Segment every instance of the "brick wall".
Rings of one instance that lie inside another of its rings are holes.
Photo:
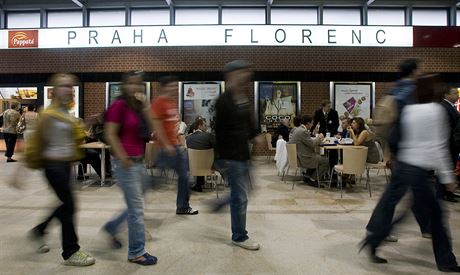
[[[95,83],[84,83],[84,118],[87,118],[97,114],[105,111],[106,97],[106,84],[101,82],[97,82]]]
[[[103,72],[122,72],[130,70],[143,70],[147,72],[218,72],[230,60],[243,58],[253,63],[255,71],[274,72],[274,78],[276,78],[276,72],[334,72],[397,72],[400,60],[410,57],[414,57],[423,60],[424,71],[451,73],[460,73],[460,50],[450,48],[372,48],[350,47],[158,47],[156,48],[122,48],[74,49],[24,50],[8,50],[0,51],[0,59],[2,63],[0,74],[20,74],[66,72],[80,73]],[[301,105],[302,113],[312,114],[323,99],[329,98],[329,82],[335,79],[325,79],[320,82],[303,82],[301,86]],[[84,113],[86,118],[105,110],[105,80],[101,78],[100,82],[90,82],[84,83]],[[393,84],[376,80],[376,101],[380,98]],[[158,82],[151,82],[151,98],[154,99],[158,94]],[[267,153],[266,145],[254,147],[254,153],[258,155]],[[249,85],[247,89],[251,100],[254,100],[253,86]],[[275,81],[279,79],[266,79]]]
[[[220,71],[225,63],[233,59],[242,58],[249,60],[254,64],[254,69],[260,71],[289,71],[360,72],[396,72],[398,64],[402,58],[415,57],[424,61],[425,70],[433,72],[460,72],[460,50],[452,48],[378,48],[356,47],[158,47],[156,48],[101,48],[22,50],[8,50],[0,51],[0,60],[2,60],[2,73],[35,73],[70,72],[122,72],[134,69],[150,72],[201,71]]]

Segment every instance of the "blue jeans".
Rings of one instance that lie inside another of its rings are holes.
[[[249,238],[246,229],[246,217],[248,201],[249,187],[249,170],[247,161],[239,161],[220,159],[216,161],[216,165],[221,169],[225,171],[225,177],[231,188],[230,197],[223,200],[223,203],[230,203],[232,237],[232,241],[241,242],[246,240]]]
[[[412,210],[421,217],[427,217],[429,221],[429,229],[432,235],[432,242],[436,263],[438,267],[448,267],[457,265],[456,259],[452,252],[452,248],[447,227],[443,220],[443,213],[442,208],[436,198],[430,178],[432,178],[432,173],[424,169],[401,162],[397,162],[392,172],[391,182],[387,187],[374,210],[367,227],[369,234],[365,240],[371,247],[375,248],[379,247],[384,238],[390,233],[394,225],[401,221],[406,214],[392,222],[396,206],[410,187],[413,194],[413,205]]]
[[[178,190],[176,202],[176,206],[177,210],[186,210],[190,208],[189,202],[190,194],[190,188],[188,180],[188,163],[186,153],[178,147],[176,145],[176,154],[173,156],[168,155],[164,149],[160,149],[155,165],[159,168],[165,168],[174,169],[178,175]]]
[[[137,257],[142,256],[145,252],[144,206],[144,195],[149,185],[150,184],[143,164],[141,161],[137,161],[130,167],[126,169],[122,167],[120,160],[114,158],[113,165],[113,169],[119,185],[124,195],[127,206],[127,210],[125,210],[114,219],[108,222],[104,227],[107,231],[113,235],[115,235],[119,230],[120,225],[127,220],[128,224],[128,236],[129,240],[128,255],[128,259],[133,259]]]

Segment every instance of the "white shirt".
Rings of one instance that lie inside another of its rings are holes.
[[[178,132],[179,136],[180,134],[185,135],[187,127],[186,123],[182,121],[180,121],[179,123]]]
[[[448,148],[449,128],[447,124],[447,116],[442,106],[437,103],[430,103],[426,104],[419,104],[409,105],[404,108],[401,115],[401,127],[402,139],[399,143],[399,149],[397,159],[402,162],[428,170],[435,170],[439,177],[441,183],[445,184],[454,183],[455,181],[452,164],[449,155]]]

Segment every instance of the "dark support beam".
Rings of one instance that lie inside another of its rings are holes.
[[[0,9],[0,29],[4,29],[6,26],[6,13],[4,9]]]
[[[47,17],[47,13],[45,9],[43,8],[41,8],[40,11],[40,28],[46,28],[48,27],[47,23],[48,23]]]
[[[89,12],[87,8],[85,6],[82,10],[83,14],[83,27],[88,27],[89,25]]]
[[[318,7],[317,16],[317,21],[318,25],[323,25],[323,9],[324,11],[323,5],[319,5]]]
[[[131,24],[131,11],[130,4],[126,4],[125,9],[125,24],[126,26],[130,26]]]
[[[175,8],[173,4],[171,4],[170,7],[170,25],[175,25]]]
[[[368,7],[367,5],[363,5],[361,11],[361,24],[366,26],[367,24],[368,26]]]
[[[458,24],[456,16],[457,12],[457,7],[459,7],[460,8],[460,2],[458,2],[457,5],[454,3],[449,7],[449,20],[448,25],[451,26],[456,26]],[[457,6],[458,4],[459,6]]]
[[[221,25],[222,23],[222,6],[223,5],[219,4],[218,9],[218,24]]]
[[[412,6],[407,6],[405,10],[405,25],[407,26],[411,26],[412,24]]]
[[[271,0],[267,1],[266,8],[266,24],[269,25],[271,24],[271,3],[274,1],[269,1]]]

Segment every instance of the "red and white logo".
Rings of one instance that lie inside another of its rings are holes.
[[[38,48],[38,30],[21,30],[19,31],[9,31],[9,38],[8,47],[11,48]]]

